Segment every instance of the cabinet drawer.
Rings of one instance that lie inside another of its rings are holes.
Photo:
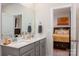
[[[8,55],[14,56],[18,56],[19,54],[19,49],[9,47],[3,46],[2,47],[2,55],[5,56],[10,56]]]
[[[25,46],[21,48],[20,49],[20,55],[21,55],[30,50],[34,48],[34,44],[30,44],[30,45]]]

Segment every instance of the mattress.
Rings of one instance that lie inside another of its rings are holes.
[[[69,42],[69,35],[67,34],[53,34],[53,40],[59,42]]]

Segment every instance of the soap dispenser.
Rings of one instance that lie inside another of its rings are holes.
[[[28,33],[31,33],[32,29],[31,27],[31,23],[29,23],[28,28]]]
[[[40,24],[38,26],[38,33],[42,33],[42,23],[40,21]]]
[[[32,30],[31,25],[31,23],[29,23],[28,28],[28,36],[27,34],[28,39],[31,39],[32,36],[31,35]]]

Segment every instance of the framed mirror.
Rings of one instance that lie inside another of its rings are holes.
[[[25,4],[19,3],[2,3],[2,7],[1,5],[2,9],[1,7],[2,11],[2,39],[4,39],[6,37],[11,37],[9,38],[17,37],[17,36],[22,34],[23,33],[28,33],[28,27],[30,23],[30,29],[31,27],[30,31],[33,36],[35,32],[35,17],[34,4],[30,3],[23,3]]]

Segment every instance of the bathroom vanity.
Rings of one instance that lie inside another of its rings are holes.
[[[35,11],[34,7],[36,7],[32,4],[33,5],[29,4],[25,4],[27,5],[31,5],[29,9],[28,7],[23,5],[24,4],[17,3],[19,4],[12,3],[14,4],[2,4],[2,25],[1,23],[2,30],[1,35],[2,33],[2,41],[4,42],[0,43],[0,44],[2,52],[2,56],[10,56],[8,55],[15,56],[45,56],[46,54],[46,45],[45,40],[46,42],[46,36],[45,38],[42,34],[43,30],[42,32],[42,22],[38,27],[38,33],[39,33],[36,37],[35,34],[37,34],[36,31],[36,24],[35,15]],[[8,44],[5,42],[9,41],[7,42],[11,44]],[[16,37],[20,37],[18,38],[16,40]],[[8,8],[5,8],[6,7]],[[24,38],[21,38],[22,37]],[[8,40],[9,39],[11,40]]]
[[[14,42],[8,45],[1,45],[2,49],[2,56],[45,56],[46,54],[46,38],[44,37],[40,37],[42,38],[35,38],[37,39],[34,38],[30,40],[18,42]]]

